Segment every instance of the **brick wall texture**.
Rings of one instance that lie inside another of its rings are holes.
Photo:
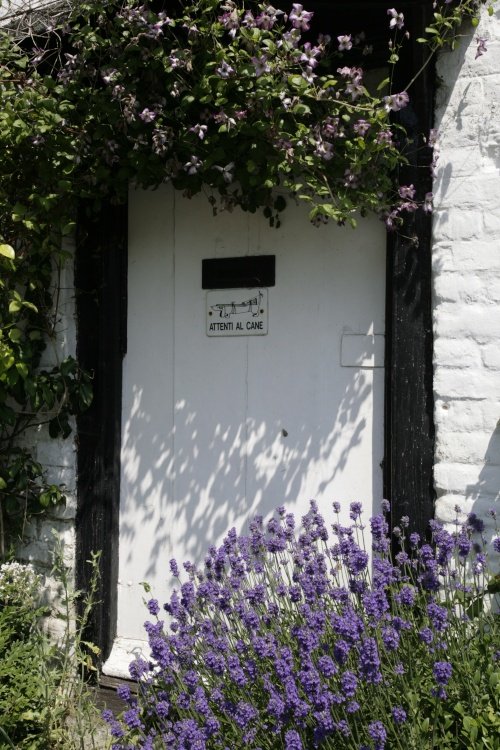
[[[437,65],[438,87],[436,106],[436,127],[439,131],[438,146],[439,151],[434,188],[433,264],[434,389],[436,437],[435,460],[436,515],[444,521],[452,521],[456,506],[487,518],[488,509],[498,506],[500,483],[500,18],[500,9],[491,17],[484,11],[478,29],[470,28],[454,51],[442,54]],[[486,39],[487,53],[476,58],[478,37]],[[489,518],[490,533],[493,521]]]

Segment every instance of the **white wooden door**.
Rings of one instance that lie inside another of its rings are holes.
[[[305,207],[289,205],[279,229],[270,228],[265,218],[236,211],[214,216],[205,196],[188,200],[167,187],[152,192],[134,191],[130,194],[128,300],[128,351],[124,361],[120,533],[117,641],[104,672],[125,676],[131,652],[141,646],[145,613],[141,581],[148,581],[159,600],[166,601],[171,584],[169,559],[201,561],[208,546],[219,543],[229,527],[241,528],[256,513],[267,516],[280,504],[302,516],[313,497],[328,516],[333,499],[343,502],[347,512],[351,500],[362,500],[369,513],[380,503],[382,487],[383,425],[383,348],[385,276],[385,231],[377,219],[364,219],[357,230],[328,226],[316,228],[309,223]],[[206,332],[207,292],[201,285],[202,259],[245,255],[276,255],[276,285],[268,289],[268,334],[255,336],[209,337]]]

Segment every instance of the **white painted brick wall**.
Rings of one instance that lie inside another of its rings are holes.
[[[455,520],[455,505],[484,517],[492,534],[492,519],[486,514],[490,508],[498,508],[500,492],[500,30],[500,10],[498,6],[492,18],[484,11],[478,28],[467,32],[457,49],[440,55],[437,72],[440,83],[436,105],[436,126],[439,131],[439,159],[434,188],[435,208],[433,227],[433,306],[435,423],[436,427],[435,484],[437,495],[436,515],[446,523]],[[475,60],[478,36],[486,38],[488,52]]]
[[[50,574],[52,566],[54,544],[56,536],[62,546],[64,563],[69,569],[73,580],[75,553],[76,475],[76,450],[74,433],[66,440],[49,438],[47,428],[40,428],[25,440],[35,446],[37,459],[47,471],[48,482],[63,486],[67,504],[51,509],[43,519],[34,519],[25,531],[26,542],[18,551],[20,559],[31,562],[43,574],[47,598],[56,604],[60,593],[58,584]],[[59,273],[54,272],[54,284],[58,277],[60,287],[55,340],[49,344],[43,356],[41,367],[48,370],[69,355],[76,356],[76,336],[74,270],[74,243],[66,241],[63,248],[69,256]],[[61,622],[56,619],[47,621],[47,629],[56,636],[61,631]]]

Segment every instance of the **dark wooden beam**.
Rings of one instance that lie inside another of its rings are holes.
[[[431,303],[431,216],[420,210],[413,214],[407,214],[399,231],[388,235],[387,263],[385,431],[384,494],[392,503],[392,523],[397,525],[401,516],[408,515],[411,520],[411,528],[425,534],[434,511],[433,468],[434,446],[432,348],[433,344]],[[398,177],[399,184],[414,185],[420,200],[433,189],[430,169],[431,153],[424,140],[433,124],[433,111],[435,74],[430,63],[409,89],[410,105],[401,111],[397,119],[405,128],[408,135],[402,145],[409,164],[400,170]],[[405,90],[414,74],[424,65],[427,49],[413,41],[403,48],[402,58],[396,70],[393,88],[394,92]],[[408,25],[416,38],[429,23],[433,3],[408,3],[402,7]]]
[[[80,366],[93,374],[94,397],[91,407],[79,417],[77,423],[78,445],[78,480],[76,585],[84,592],[88,591],[91,570],[87,562],[93,552],[100,551],[100,579],[96,599],[86,637],[100,647],[106,659],[115,637],[118,558],[118,526],[119,520],[122,364],[126,342],[127,210],[125,206],[102,205],[97,216],[88,206],[82,206],[79,214],[75,275],[78,327],[77,355]]]

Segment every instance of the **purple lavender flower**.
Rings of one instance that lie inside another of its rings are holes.
[[[339,670],[329,655],[324,655],[319,657],[318,662],[318,668],[321,674],[322,674],[327,678],[331,678]]]
[[[255,707],[249,703],[244,701],[240,701],[237,705],[235,711],[233,715],[235,720],[239,727],[244,728],[251,722],[257,718],[258,713]]]
[[[435,631],[439,632],[443,632],[448,626],[448,611],[446,608],[439,605],[432,601],[427,607],[427,612],[429,616],[430,620]]]
[[[380,672],[380,660],[376,640],[370,637],[369,638],[365,638],[359,650],[359,662],[360,674],[368,683],[379,684],[382,680],[382,676]]]
[[[345,719],[341,719],[340,721],[336,722],[335,726],[335,730],[341,734],[346,737],[350,736],[351,732],[351,731],[347,722]]]
[[[391,710],[392,715],[394,720],[396,724],[401,724],[405,722],[407,718],[406,711],[400,706],[394,706]]]
[[[293,730],[288,730],[285,735],[285,750],[303,750],[303,745],[300,736],[297,731]]]
[[[427,627],[423,627],[419,632],[419,637],[421,641],[428,645],[432,643],[434,639],[434,635],[431,629]]]
[[[388,626],[383,628],[382,627],[381,635],[383,644],[388,651],[396,650],[399,646],[400,641],[400,637],[398,631],[392,627]]]
[[[338,639],[334,645],[333,651],[334,659],[342,666],[347,660],[350,651],[350,647],[348,643],[342,639]]]
[[[416,532],[412,532],[409,537],[410,544],[413,548],[417,547],[420,541],[420,535]]]
[[[362,511],[362,503],[360,502],[351,502],[350,507],[350,518],[354,521],[358,519],[361,515]],[[358,121],[357,125],[359,126],[360,122],[365,122],[363,121]]]
[[[416,592],[413,586],[408,585],[404,585],[396,596],[398,602],[405,606],[412,607],[414,603],[416,595]]]
[[[443,686],[447,685],[451,677],[452,673],[452,665],[447,662],[435,662],[433,666],[433,672],[435,680],[438,685]]]
[[[147,603],[147,608],[150,614],[154,616],[158,615],[160,611],[160,607],[157,599],[150,599]]]
[[[383,589],[369,591],[363,595],[363,603],[365,611],[369,618],[376,622],[381,621],[386,612],[389,608],[389,604],[384,590]]]
[[[495,552],[500,553],[500,537],[498,536],[493,538],[492,542]]]
[[[142,724],[140,719],[139,712],[137,708],[132,708],[124,712],[123,719],[125,724],[131,729],[137,728],[141,728]]]
[[[467,522],[473,531],[480,534],[484,531],[484,522],[474,513],[470,513],[467,517]]]
[[[377,721],[369,724],[368,729],[368,733],[370,737],[374,743],[374,750],[384,750],[387,738],[387,733],[384,725],[381,721]]]
[[[179,578],[179,569],[177,563],[175,559],[171,559],[169,563],[171,574],[175,577]]]
[[[140,680],[143,675],[149,671],[149,666],[148,662],[141,658],[138,658],[129,664],[129,671],[130,675],[133,680]]]
[[[387,552],[389,545],[389,541],[387,537],[388,531],[388,525],[383,515],[376,515],[370,519],[370,523],[372,534],[372,547],[373,551],[381,553]]]
[[[341,676],[341,688],[346,698],[353,698],[355,694],[357,689],[358,681],[356,676],[353,672],[349,671],[345,671]]]

